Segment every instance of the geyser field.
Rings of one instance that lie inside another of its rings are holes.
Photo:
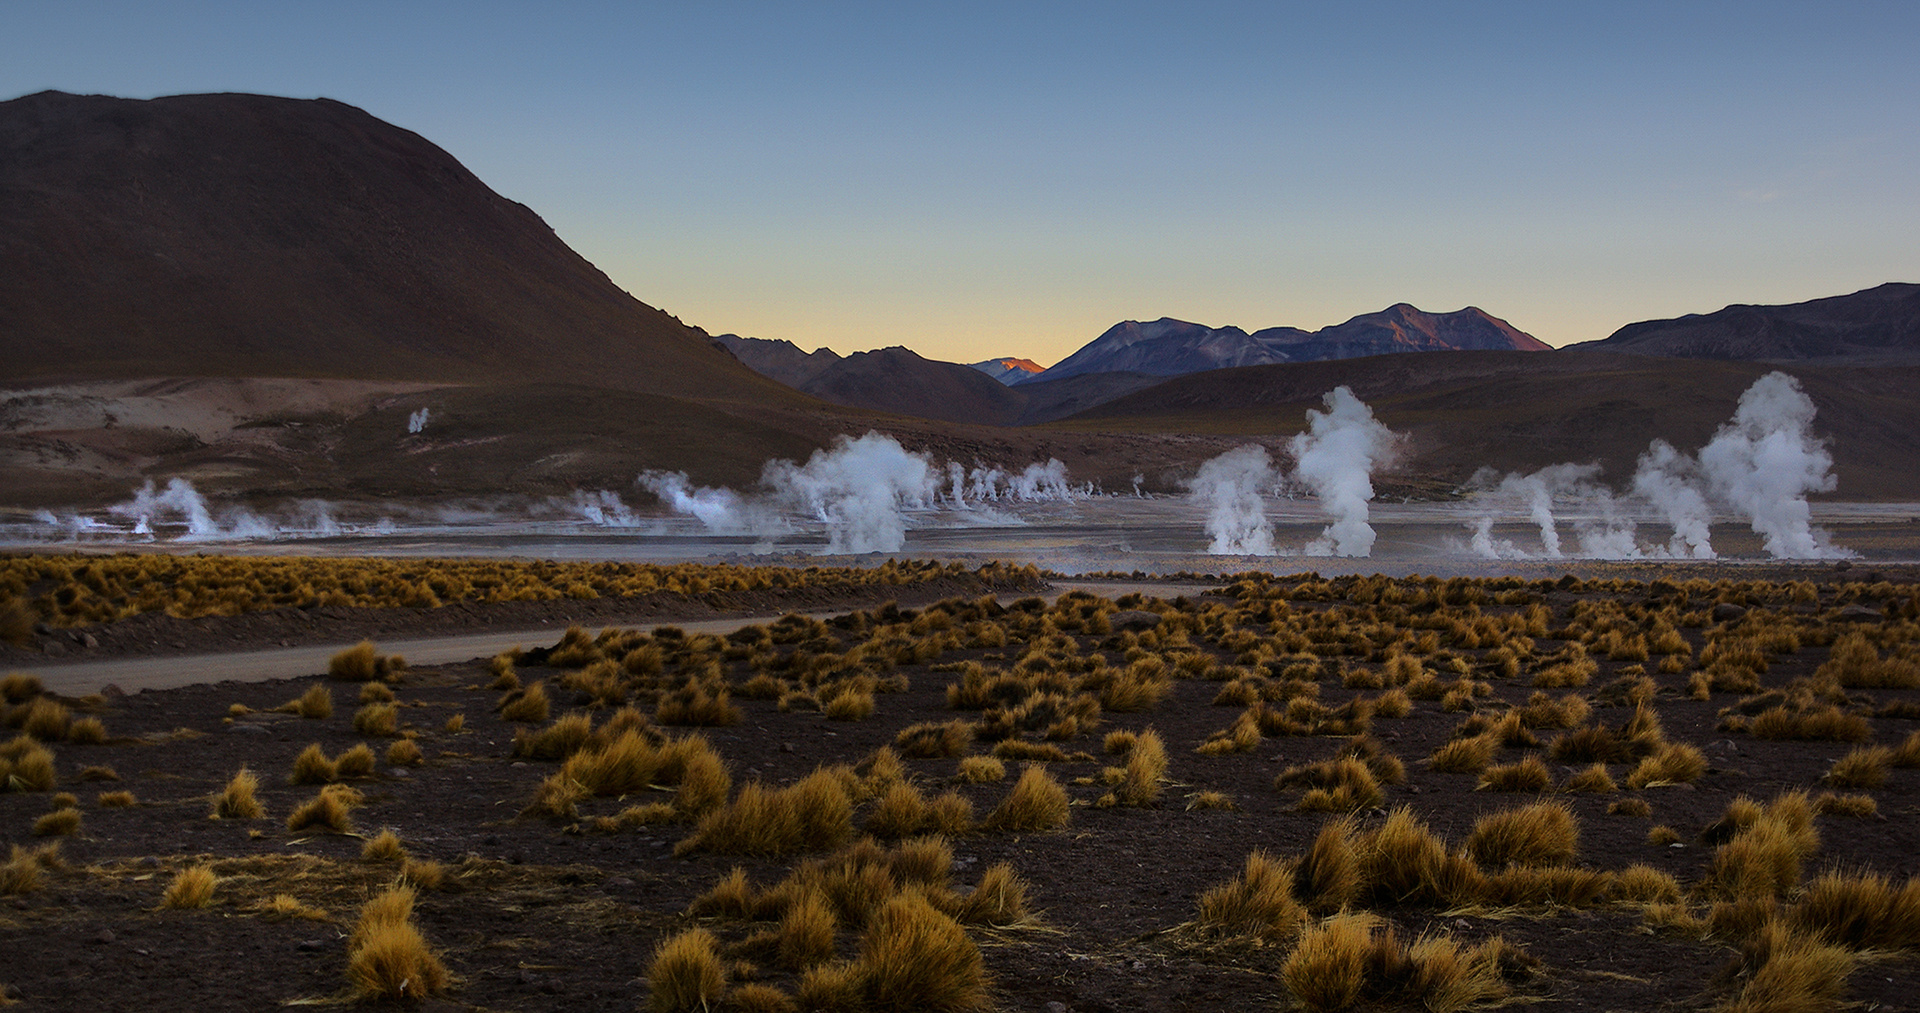
[[[0,567],[0,809],[0,997],[33,1008],[226,1008],[400,1002],[446,1009],[719,1010],[1718,1009],[1902,1008],[1920,981],[1920,507],[1810,499],[1839,489],[1803,395],[1768,376],[1703,447],[1651,444],[1632,478],[1609,485],[1579,461],[1523,474],[1486,473],[1444,501],[1386,502],[1376,489],[1405,447],[1342,387],[1287,446],[1250,445],[1199,462],[1180,493],[1098,488],[1058,465],[940,461],[867,433],[799,461],[771,461],[754,487],[704,487],[675,472],[641,474],[634,489],[454,503],[220,502],[176,477],[111,504],[17,520]],[[215,653],[319,646],[333,659],[296,678],[193,679]],[[408,665],[388,642],[524,630],[519,649]],[[171,666],[184,688],[73,684],[73,663]]]

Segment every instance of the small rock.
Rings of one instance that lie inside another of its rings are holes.
[[[124,697],[127,695],[123,689],[114,683],[109,683],[100,688],[99,692],[101,695],[111,699]]]
[[[1735,621],[1743,617],[1747,611],[1745,607],[1732,603],[1723,602],[1715,605],[1711,612],[1711,619],[1716,622],[1728,622]]]
[[[57,657],[64,656],[67,652],[66,646],[57,641],[50,641],[42,645],[42,653],[51,657]]]
[[[629,888],[635,885],[635,881],[625,877],[616,876],[603,881],[602,886],[606,889],[622,889]]]
[[[1836,622],[1854,623],[1881,622],[1884,618],[1882,613],[1870,607],[1855,602],[1840,609],[1834,613],[1832,620]]]
[[[794,752],[794,745],[790,742],[782,742],[780,745],[780,751],[784,753],[790,753]]]
[[[1046,1013],[1068,1013],[1068,1006],[1062,1002],[1056,1001],[1051,1001],[1045,1004]]]
[[[33,625],[33,630],[37,635],[48,636],[53,635],[54,629],[45,622],[38,622]]]
[[[404,767],[391,767],[388,772],[390,776],[397,778],[411,778],[411,771]]]
[[[183,650],[187,648],[187,645],[185,641],[181,640],[179,641],[175,641],[171,644],[174,649]]]
[[[297,949],[300,952],[319,952],[325,948],[325,943],[321,940],[309,939],[298,942]]]
[[[100,944],[110,944],[114,942],[116,937],[112,929],[103,929],[93,937],[93,942]]]
[[[231,733],[252,734],[264,735],[270,734],[269,729],[262,725],[245,723],[236,723],[227,730]]]

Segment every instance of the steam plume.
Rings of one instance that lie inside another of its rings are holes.
[[[1325,395],[1326,412],[1308,409],[1309,429],[1293,438],[1288,446],[1297,463],[1292,479],[1311,490],[1333,522],[1304,550],[1311,555],[1369,556],[1376,535],[1368,522],[1370,501],[1374,493],[1370,476],[1376,468],[1392,462],[1401,439],[1373,417],[1371,409],[1343,385]]]
[[[1276,483],[1278,477],[1267,449],[1254,443],[1228,451],[1203,463],[1196,477],[1187,483],[1195,501],[1207,509],[1206,528],[1211,537],[1209,554],[1274,555],[1273,526],[1265,514],[1261,495]]]
[[[1715,559],[1710,542],[1711,510],[1701,489],[1698,464],[1663,440],[1654,439],[1638,460],[1632,490],[1660,511],[1672,528],[1672,535],[1666,547],[1666,555],[1675,558]]]
[[[1828,532],[1811,527],[1807,494],[1835,489],[1831,454],[1808,431],[1816,409],[1795,378],[1777,370],[1762,377],[1741,395],[1733,421],[1723,425],[1700,455],[1700,464],[1714,494],[1751,522],[1752,531],[1762,536],[1766,552],[1777,558],[1816,558],[1852,555],[1849,551],[1832,546]]]
[[[776,498],[814,514],[827,526],[830,553],[895,552],[905,545],[904,507],[927,507],[933,498],[936,480],[928,455],[907,452],[891,437],[871,432],[855,440],[840,435],[832,448],[815,452],[803,467],[785,459],[767,462],[760,483],[774,492]]]

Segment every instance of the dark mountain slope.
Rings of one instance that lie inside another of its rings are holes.
[[[1601,340],[1569,347],[1591,350],[1684,358],[1817,362],[1824,361],[1876,364],[1920,363],[1920,284],[1889,283],[1851,294],[1786,305],[1732,305],[1714,313],[1632,323]]]
[[[497,195],[443,150],[414,134],[339,102],[231,94],[189,95],[143,101],[44,92],[0,104],[0,354],[8,377],[305,376],[460,382],[554,380],[713,397],[792,398],[712,346],[704,333],[632,298],[564,244],[532,210]]]

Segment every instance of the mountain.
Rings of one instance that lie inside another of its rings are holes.
[[[1561,350],[1547,356],[1509,352],[1454,352],[1222,369],[1173,378],[1037,429],[1061,433],[1187,435],[1261,440],[1276,448],[1305,427],[1305,412],[1337,385],[1347,385],[1390,427],[1411,437],[1405,467],[1395,481],[1442,496],[1484,465],[1504,471],[1531,471],[1554,463],[1599,461],[1606,479],[1618,485],[1632,476],[1637,457],[1656,436],[1686,450],[1697,450],[1733,415],[1742,392],[1775,366],[1750,362],[1672,359],[1585,350]],[[1877,368],[1787,363],[1818,409],[1813,431],[1830,442],[1841,499],[1913,500],[1920,492],[1920,366]]]
[[[715,336],[713,340],[726,348],[745,365],[757,372],[788,386],[798,389],[842,359],[838,354],[827,348],[820,348],[811,353],[804,352],[790,341],[753,338],[728,333]]]
[[[1123,321],[1054,366],[1020,383],[1110,371],[1128,371],[1168,377],[1241,366],[1340,359],[1405,352],[1480,350],[1547,351],[1549,346],[1473,306],[1452,313],[1430,314],[1404,303],[1312,332],[1290,327],[1273,327],[1249,333],[1237,327],[1217,328],[1166,318],[1151,322]]]
[[[184,95],[145,101],[45,92],[0,103],[0,353],[8,378],[196,376],[342,377],[463,383],[556,380],[671,394],[792,401],[792,397],[712,346],[705,333],[631,297],[566,245],[534,211],[496,194],[448,153],[419,136],[340,102],[235,94]]]
[[[1920,284],[1890,283],[1855,293],[1786,305],[1732,305],[1713,313],[1627,324],[1605,339],[1568,347],[1656,356],[1782,362],[1847,362],[1862,364],[1920,363]]]
[[[1013,357],[1002,357],[969,364],[970,368],[976,369],[1003,383],[1014,383],[1040,372],[1046,368],[1028,359]]]
[[[834,362],[800,386],[801,391],[837,404],[902,415],[960,423],[1010,425],[1016,420],[1028,399],[969,366],[923,358],[902,346],[852,354]]]

